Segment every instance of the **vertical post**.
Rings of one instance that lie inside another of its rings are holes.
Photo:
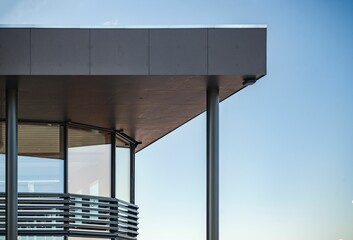
[[[6,81],[6,151],[6,240],[13,240],[17,239],[18,235],[18,228],[17,224],[18,220],[18,173],[18,132],[17,101],[17,85],[16,80],[10,79]]]
[[[111,133],[111,196],[112,198],[116,198],[116,136],[115,132],[113,133]]]
[[[65,122],[61,130],[61,135],[62,139],[61,139],[63,147],[62,148],[63,153],[64,169],[64,193],[68,193],[68,126],[66,122]]]
[[[135,204],[135,152],[136,144],[132,144],[131,142],[130,147],[130,203]]]
[[[219,240],[219,92],[218,87],[214,86],[209,86],[207,90],[207,240]]]
[[[68,127],[69,127],[66,121],[63,126],[62,132],[62,136],[64,159],[64,193],[66,193],[67,194],[69,192],[68,177]],[[68,238],[67,233],[69,232],[69,228],[67,227],[64,228],[65,233],[64,240],[68,240]],[[71,199],[70,198],[66,195],[67,199]],[[71,210],[64,210],[68,212]],[[68,221],[65,221],[65,223],[68,223]]]
[[[112,198],[116,198],[116,133],[114,132],[112,133],[111,134],[111,178],[111,196]],[[109,213],[116,218],[113,219],[115,219],[114,223],[110,225],[111,229],[115,229],[118,228],[118,224],[117,217],[118,219],[117,213]],[[117,231],[115,230],[110,230],[111,233],[117,233]],[[112,209],[114,210],[118,210],[118,207],[114,208]],[[115,240],[115,238],[111,238],[111,240]]]

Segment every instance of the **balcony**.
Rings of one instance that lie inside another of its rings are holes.
[[[19,236],[63,236],[80,237],[128,239],[136,239],[138,234],[138,206],[118,199],[112,198],[74,194],[52,193],[19,193],[18,200],[18,228]],[[6,220],[5,205],[5,193],[0,193],[0,235],[5,235],[5,224]]]

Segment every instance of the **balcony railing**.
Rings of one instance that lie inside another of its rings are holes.
[[[100,197],[75,194],[39,193],[19,193],[18,202],[18,230],[20,236],[66,236],[83,237],[106,238],[129,239],[136,239],[138,234],[138,206],[132,204],[115,198]],[[6,219],[5,194],[0,192],[0,235],[5,235]]]

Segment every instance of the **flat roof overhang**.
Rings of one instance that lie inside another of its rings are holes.
[[[124,133],[142,142],[137,148],[137,152],[206,110],[206,89],[209,84],[218,84],[221,101],[242,89],[244,79],[257,80],[266,74],[266,26],[219,26],[218,27],[148,28],[69,28],[0,28],[0,88],[3,93],[0,99],[0,117],[5,119],[5,83],[8,78],[18,79],[19,95],[19,119],[27,120],[62,121],[73,121],[108,128],[123,129]]]

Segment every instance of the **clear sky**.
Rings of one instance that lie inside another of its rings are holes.
[[[268,55],[267,76],[220,104],[220,240],[353,240],[353,82],[351,75],[353,68],[353,2],[340,0],[334,1],[299,0],[295,1],[255,0],[198,0],[100,1],[87,0],[83,1],[64,0],[58,1],[42,0],[0,1],[0,24],[85,25],[162,25],[185,24],[268,24]],[[137,154],[137,203],[140,207],[140,240],[205,240],[205,115],[203,114]]]

